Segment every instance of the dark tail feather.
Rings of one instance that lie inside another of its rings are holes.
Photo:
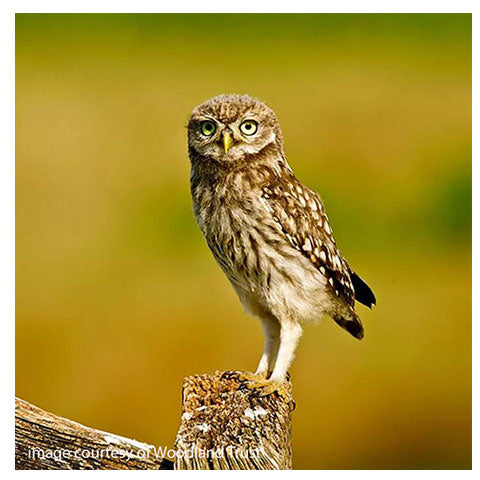
[[[376,305],[376,300],[375,296],[373,292],[370,288],[356,273],[352,271],[350,275],[351,280],[354,288],[355,294],[355,300],[365,305],[370,308],[374,305]]]
[[[353,336],[359,340],[363,339],[364,335],[364,329],[359,317],[356,315],[348,318],[341,316],[334,316],[333,319],[337,324],[343,328]]]

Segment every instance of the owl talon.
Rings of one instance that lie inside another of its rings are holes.
[[[256,373],[248,372],[242,372],[238,374],[239,381],[240,380],[244,386],[251,382],[260,381],[265,378],[261,375]]]
[[[248,384],[248,388],[257,391],[259,394],[259,396],[267,396],[276,393],[280,396],[284,397],[285,399],[289,399],[290,395],[288,391],[288,387],[285,382],[272,381],[267,379],[263,379],[259,381],[252,381]]]
[[[281,397],[288,403],[294,404],[288,383],[284,381],[274,381],[266,379],[254,374],[244,376],[246,381],[243,385],[246,388],[255,392],[257,396],[263,397],[271,395],[276,393],[280,397]]]

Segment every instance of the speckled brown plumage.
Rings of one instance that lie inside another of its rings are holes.
[[[285,157],[281,130],[274,112],[262,102],[244,95],[222,95],[208,101],[194,109],[188,127],[189,153],[191,164],[191,189],[195,216],[213,255],[231,282],[246,310],[260,318],[266,337],[265,349],[257,371],[258,375],[277,381],[283,380],[290,365],[301,333],[301,322],[318,320],[325,312],[356,338],[363,338],[363,326],[354,308],[356,299],[369,307],[376,303],[373,292],[350,268],[337,247],[324,206],[319,196],[296,178]]]

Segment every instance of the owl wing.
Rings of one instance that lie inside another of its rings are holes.
[[[292,246],[308,258],[326,279],[333,293],[345,300],[347,304],[353,307],[355,302],[355,291],[351,277],[352,272],[346,261],[340,253],[336,245],[323,204],[319,196],[314,192],[300,183],[292,174],[288,180],[282,179],[263,187],[261,197],[274,221],[284,234]]]

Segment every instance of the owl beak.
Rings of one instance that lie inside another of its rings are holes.
[[[225,154],[227,154],[229,149],[231,148],[233,144],[233,140],[231,135],[230,132],[226,131],[223,134],[223,144],[225,152]]]

